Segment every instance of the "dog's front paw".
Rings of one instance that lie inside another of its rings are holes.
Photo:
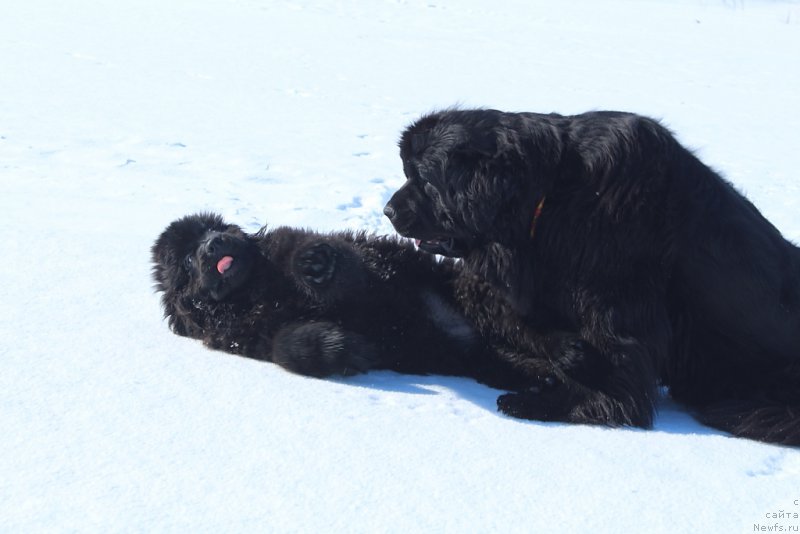
[[[569,409],[568,402],[568,395],[565,385],[551,374],[541,377],[525,389],[499,396],[497,400],[498,411],[515,418],[545,421],[563,421]]]
[[[590,343],[576,336],[570,335],[562,335],[551,338],[550,359],[564,374],[587,386],[596,386],[602,382],[611,369],[611,365],[607,357]]]
[[[322,286],[326,284],[333,278],[336,268],[336,250],[330,245],[326,243],[317,243],[299,251],[295,258],[295,267],[297,271],[310,286]]]
[[[600,358],[599,352],[589,343],[579,338],[565,337],[560,337],[556,343],[556,347],[552,354],[552,361],[562,370],[567,374],[571,375],[575,373],[580,373],[595,366],[595,362]]]

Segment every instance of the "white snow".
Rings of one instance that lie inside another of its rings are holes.
[[[475,0],[272,1],[28,0],[0,7],[0,222],[3,258],[0,275],[0,532],[754,532],[763,527],[800,531],[800,451],[731,438],[702,426],[665,398],[654,430],[612,429],[516,421],[495,413],[496,391],[466,379],[374,373],[347,379],[322,381],[291,375],[272,365],[211,351],[169,332],[150,282],[149,246],[170,220],[198,210],[213,209],[252,232],[265,222],[319,229],[366,228],[390,234],[381,206],[403,179],[395,143],[403,127],[424,112],[454,104],[569,114],[594,109],[625,109],[661,118],[687,145],[741,188],[790,239],[800,240],[800,60],[800,3],[787,1]]]

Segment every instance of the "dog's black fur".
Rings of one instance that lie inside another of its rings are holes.
[[[295,373],[317,377],[354,374],[372,369],[386,369],[415,374],[431,373],[467,376],[496,387],[519,390],[531,383],[525,372],[512,364],[520,359],[508,348],[492,346],[457,310],[453,285],[457,268],[452,260],[437,261],[434,256],[416,251],[411,242],[347,232],[324,234],[284,227],[248,234],[215,214],[201,213],[178,219],[167,227],[152,247],[153,275],[170,328],[177,334],[202,340],[206,346],[247,357],[274,362]]]
[[[692,154],[655,120],[622,112],[596,112],[573,116],[454,109],[425,115],[404,131],[399,146],[407,181],[388,202],[385,212],[401,235],[418,238],[423,249],[463,259],[464,271],[456,284],[460,303],[482,332],[490,332],[524,346],[534,361],[568,360],[585,374],[570,378],[553,366],[554,385],[501,396],[498,402],[501,411],[524,418],[650,427],[658,384],[667,385],[673,397],[691,407],[705,423],[743,437],[800,446],[800,252],[740,193]],[[554,355],[553,336],[559,341]]]

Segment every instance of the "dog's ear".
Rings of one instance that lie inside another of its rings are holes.
[[[421,118],[407,127],[402,134],[398,144],[400,151],[401,158],[405,161],[413,157],[416,158],[422,155],[437,136],[436,129],[439,124],[440,118],[438,114],[431,114]]]
[[[498,148],[496,131],[492,128],[475,128],[464,124],[456,123],[448,125],[437,133],[437,138],[443,148],[459,155],[471,157],[491,157],[495,155]],[[430,145],[430,139],[425,139],[426,144]]]
[[[409,140],[410,154],[416,156],[417,156],[423,153],[427,147],[429,143],[429,136],[428,131],[424,133],[415,133],[411,135]]]
[[[446,135],[441,136],[445,140],[451,154],[470,161],[482,158],[490,158],[496,156],[498,149],[497,137],[494,129],[471,129],[462,125],[452,125],[448,127]]]
[[[191,299],[179,294],[173,290],[167,290],[163,295],[161,300],[164,312],[164,317],[168,320],[168,324],[173,333],[182,336],[196,338],[200,338],[202,334],[202,328],[194,316],[194,313],[191,306]]]
[[[497,136],[495,130],[490,128],[473,130],[468,132],[468,139],[467,144],[461,147],[461,151],[470,151],[486,157],[494,156],[497,152]]]

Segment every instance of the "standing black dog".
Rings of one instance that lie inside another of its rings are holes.
[[[407,182],[386,205],[385,212],[401,236],[416,237],[424,250],[464,259],[464,272],[457,283],[460,302],[482,331],[504,336],[524,345],[535,361],[555,361],[548,385],[500,397],[500,410],[523,418],[649,427],[658,384],[668,385],[673,397],[695,409],[703,422],[743,437],[800,446],[800,252],[741,194],[676,141],[669,131],[654,120],[628,113],[598,112],[569,116],[477,110],[447,110],[422,117],[404,131],[399,146]],[[585,369],[585,376],[568,377],[558,369],[565,360]]]
[[[519,389],[532,383],[524,372],[513,365],[519,359],[509,348],[494,348],[457,310],[454,294],[455,266],[453,260],[437,261],[434,256],[418,252],[410,242],[346,232],[323,234],[285,227],[248,234],[214,214],[206,213],[186,216],[169,224],[152,248],[153,275],[170,328],[177,334],[202,340],[207,347],[275,363],[295,373],[317,377],[352,374],[378,368],[418,374],[431,373],[468,376],[498,388]]]

